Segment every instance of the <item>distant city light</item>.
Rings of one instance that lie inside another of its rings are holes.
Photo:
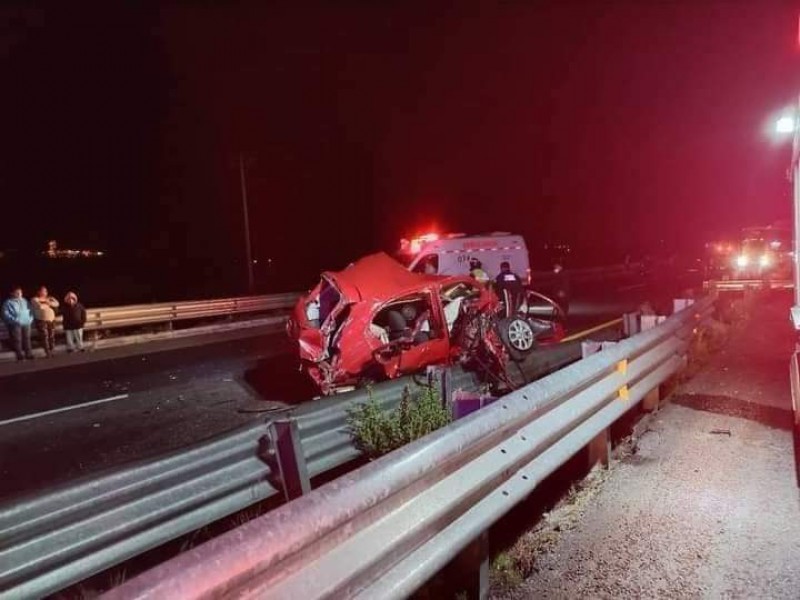
[[[49,258],[59,259],[64,258],[72,259],[75,258],[91,258],[105,256],[103,251],[84,249],[59,249],[56,240],[50,240],[47,244],[47,248],[43,253],[43,255]]]
[[[795,117],[791,116],[783,116],[777,120],[776,125],[776,132],[782,134],[793,133],[797,128]]]

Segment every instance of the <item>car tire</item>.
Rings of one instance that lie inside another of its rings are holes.
[[[513,317],[500,320],[498,323],[498,332],[503,343],[506,347],[511,359],[518,362],[524,360],[527,355],[536,348],[536,336],[530,323],[522,318]]]

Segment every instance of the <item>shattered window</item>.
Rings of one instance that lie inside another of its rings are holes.
[[[411,340],[416,344],[423,343],[439,336],[433,320],[431,303],[428,295],[417,295],[393,301],[384,306],[376,315],[371,323],[370,330],[377,337],[391,341],[406,339]]]
[[[442,299],[446,302],[462,298],[474,297],[480,293],[477,287],[465,282],[458,282],[457,284],[442,288],[441,295]]]
[[[319,320],[321,324],[325,322],[330,314],[336,307],[340,300],[340,295],[337,289],[333,286],[325,279],[323,279],[319,297]]]
[[[462,304],[470,298],[475,297],[481,293],[477,287],[465,282],[460,282],[451,286],[443,288],[441,292],[442,305],[448,332],[452,333],[456,321],[461,314]]]

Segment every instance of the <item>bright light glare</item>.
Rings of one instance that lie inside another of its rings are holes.
[[[744,255],[739,255],[736,259],[736,265],[741,268],[747,267],[749,263],[749,259],[748,256]]]
[[[777,133],[783,134],[792,133],[796,130],[797,125],[793,116],[782,116],[776,123],[776,129]]]
[[[762,255],[759,260],[759,264],[761,267],[765,267],[769,266],[770,262],[770,257],[767,255]]]
[[[410,245],[410,250],[412,254],[417,254],[421,251],[424,244],[430,242],[436,241],[439,239],[439,235],[436,233],[427,233],[420,236],[411,240]]]

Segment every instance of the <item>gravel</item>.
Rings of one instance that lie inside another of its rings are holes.
[[[537,558],[535,573],[509,596],[517,598],[800,598],[800,511],[793,473],[791,433],[743,419],[669,405],[655,416],[647,433],[639,440],[637,452],[616,465],[578,524],[564,532],[551,551]]]

